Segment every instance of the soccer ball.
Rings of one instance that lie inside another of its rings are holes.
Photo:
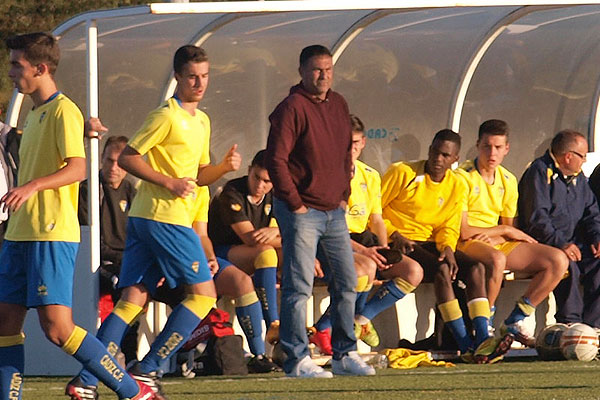
[[[569,327],[565,324],[558,323],[545,327],[538,335],[536,339],[536,349],[540,358],[547,361],[560,360],[564,359],[561,349],[560,342],[561,337],[568,328]]]
[[[568,328],[562,335],[560,339],[560,345],[562,352],[566,359],[570,360],[591,361],[597,356],[599,344],[599,340],[598,335],[595,330],[591,327],[582,323],[575,323]]]

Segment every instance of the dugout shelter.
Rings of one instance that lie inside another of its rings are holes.
[[[564,127],[586,133],[592,152],[600,142],[600,5],[584,1],[450,1],[438,0],[368,1],[262,1],[203,3],[162,3],[83,13],[58,26],[53,32],[60,38],[61,60],[56,76],[59,88],[79,105],[86,116],[100,116],[112,135],[131,136],[142,123],[147,113],[173,94],[175,86],[171,64],[174,51],[183,44],[195,44],[206,48],[211,64],[209,89],[199,106],[212,118],[211,158],[216,162],[236,142],[246,165],[256,151],[265,146],[269,127],[268,115],[298,80],[298,54],[304,46],[317,43],[330,47],[334,55],[335,73],[334,89],[344,95],[352,111],[365,122],[369,141],[362,159],[383,173],[391,162],[424,158],[434,133],[448,126],[463,136],[461,159],[473,158],[478,124],[489,118],[505,119],[511,127],[512,151],[504,164],[519,177],[527,164],[546,150],[553,135]],[[78,260],[74,309],[76,321],[89,329],[95,329],[94,273],[99,263],[99,244],[97,192],[98,139],[91,139],[88,144],[90,178],[91,226],[82,230],[82,244]],[[47,343],[30,315],[27,322],[26,371],[28,375],[63,375],[77,372],[78,364]],[[8,112],[7,122],[19,128],[31,104],[15,91]],[[158,312],[148,323],[149,330],[160,329],[162,322]],[[399,335],[413,339],[417,333],[408,327]],[[591,153],[589,163],[595,164]]]

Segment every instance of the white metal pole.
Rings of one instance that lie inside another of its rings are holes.
[[[88,155],[88,222],[90,229],[90,251],[91,269],[93,273],[99,268],[100,262],[100,238],[99,203],[99,185],[98,136],[89,138]],[[87,102],[88,118],[93,117],[98,117],[98,68],[97,45],[97,25],[96,20],[88,20],[86,25],[87,29]]]
[[[14,89],[12,98],[10,102],[7,110],[7,114],[6,123],[12,127],[17,127],[19,115],[20,110],[25,96],[16,89]]]

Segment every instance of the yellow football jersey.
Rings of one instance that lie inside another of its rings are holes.
[[[417,241],[434,241],[441,252],[447,245],[455,251],[460,229],[461,214],[467,191],[465,181],[449,169],[446,173],[444,179],[440,182],[435,182],[424,171],[426,160],[412,162],[400,162],[392,164],[382,178],[382,198],[383,216],[389,236],[396,231],[409,239]]]
[[[77,106],[62,93],[53,99],[29,112],[25,121],[19,153],[20,157],[20,164],[18,172],[18,183],[25,183],[37,178],[49,175],[64,167],[66,158],[85,158],[83,135],[83,116]],[[57,188],[40,191],[32,196],[10,217],[5,239],[16,241],[57,241],[80,242],[80,231],[77,214],[79,182]]]
[[[471,226],[485,228],[498,226],[500,217],[514,218],[517,210],[518,190],[518,183],[516,177],[502,166],[497,167],[495,173],[494,183],[490,185],[482,178],[473,161],[467,161],[461,165],[457,171],[459,175],[463,177],[468,187],[468,193],[466,201],[463,207],[463,211],[467,211],[468,219],[468,224]]]
[[[156,171],[168,176],[176,178],[188,177],[196,179],[199,165],[210,163],[209,151],[210,135],[210,122],[208,117],[203,111],[196,110],[194,117],[178,105],[177,99],[172,98],[150,113],[141,129],[133,137],[128,144],[142,155],[147,155],[147,162]],[[194,216],[193,211],[195,196],[190,195],[185,198],[178,197],[165,188],[146,181],[142,181],[132,205],[129,215],[177,225],[190,226]]]
[[[348,202],[346,217],[347,223],[350,233],[363,233],[367,228],[369,219],[372,214],[382,214],[381,201],[381,179],[378,172],[364,163],[357,160],[354,164],[354,175],[351,181],[351,193]]]

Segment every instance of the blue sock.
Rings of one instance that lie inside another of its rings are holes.
[[[496,310],[496,306],[491,306],[490,309],[490,313],[489,324],[492,328],[493,327],[495,315]]]
[[[124,369],[120,367],[118,363],[113,357],[109,355],[105,346],[91,334],[87,333],[77,350],[73,355],[83,366],[86,370],[90,371],[95,375],[107,386],[118,394],[120,398],[130,398],[134,396],[139,392],[139,388],[137,384]]]
[[[473,349],[473,342],[469,335],[468,335],[464,321],[462,317],[461,318],[447,322],[446,323],[458,344],[461,354]]]
[[[362,311],[364,308],[366,304],[369,292],[370,291],[358,291],[357,294],[355,306],[355,314],[358,315],[362,315]]]
[[[475,331],[475,340],[474,347],[476,348],[484,341],[490,337],[488,328],[489,326],[489,322],[488,318],[479,316],[472,319],[473,327]]]
[[[236,311],[236,315],[248,342],[251,353],[255,355],[260,355],[265,353],[265,344],[262,335],[262,312],[260,304],[257,300],[256,302],[245,306],[236,306],[235,311]]]
[[[96,336],[99,341],[103,344],[110,354],[114,357],[120,347],[121,341],[130,326],[114,313],[110,313],[106,318],[98,331]],[[82,369],[79,375],[83,384],[90,386],[98,386],[98,378],[88,370]]]
[[[330,310],[330,305],[322,315],[314,326],[319,331],[323,331],[328,329],[332,327],[331,321]]]
[[[22,388],[24,365],[24,344],[17,344],[4,347],[0,346],[0,399],[11,399],[20,400],[22,395]]]
[[[522,320],[528,316],[534,311],[535,311],[535,307],[531,305],[529,299],[525,297],[521,297],[518,301],[511,313],[504,322],[507,325],[509,325]]]
[[[365,306],[360,314],[370,320],[386,309],[390,307],[405,296],[405,293],[397,287],[394,281],[390,280],[381,286]]]
[[[261,303],[263,316],[267,327],[268,328],[273,321],[279,320],[276,285],[277,275],[277,267],[267,267],[265,268],[257,268],[254,273],[253,278],[255,289]]]
[[[182,304],[180,304],[171,313],[164,328],[152,344],[149,352],[140,363],[140,368],[142,372],[149,373],[157,370],[161,362],[175,353],[185,342],[193,331],[202,320],[197,315]]]

